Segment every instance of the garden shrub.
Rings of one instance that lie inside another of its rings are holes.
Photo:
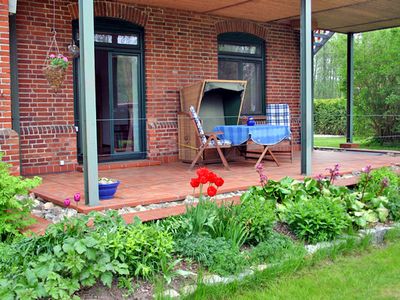
[[[348,212],[355,227],[364,228],[374,223],[380,222],[384,223],[390,218],[397,221],[400,217],[399,175],[388,168],[384,168],[372,170],[370,165],[369,165],[362,169],[362,175],[355,191],[344,196],[343,199],[346,204]]]
[[[230,243],[223,238],[212,238],[208,236],[197,235],[193,235],[187,238],[181,239],[176,241],[175,249],[176,253],[184,257],[190,258],[207,267],[209,267],[214,264],[214,256],[216,252],[228,250],[232,248]]]
[[[276,220],[275,209],[275,201],[268,199],[261,193],[244,193],[241,198],[241,204],[237,208],[236,216],[239,223],[245,226],[248,231],[248,235],[245,242],[252,244],[256,244],[268,238],[272,231],[273,226]]]
[[[170,234],[159,230],[153,226],[137,223],[126,225],[121,217],[115,212],[111,212],[103,217],[98,213],[65,220],[55,225],[51,225],[46,235],[20,238],[5,248],[8,254],[0,258],[0,299],[35,299],[40,298],[63,299],[71,299],[71,295],[82,287],[89,287],[93,285],[99,280],[105,285],[110,287],[114,277],[128,278],[134,276],[148,278],[162,271],[162,265],[166,260],[170,260],[173,249],[173,240]],[[93,218],[93,226],[89,227],[87,225],[89,218]],[[1,246],[0,250],[5,250]]]
[[[237,247],[232,247],[231,243],[222,237],[214,238],[207,236],[198,236],[194,235],[184,239],[178,240],[176,243],[176,253],[184,257],[192,259],[199,263],[203,266],[208,268],[210,271],[222,275],[233,274],[242,270],[245,264],[245,260]]]
[[[278,262],[283,260],[288,259],[293,256],[299,257],[300,256],[304,256],[305,252],[304,245],[300,244],[296,244],[292,239],[288,237],[273,231],[269,238],[267,240],[260,243],[252,249],[250,256],[253,263],[269,263]]]
[[[283,213],[284,220],[298,237],[308,242],[313,243],[324,241],[330,241],[339,235],[350,226],[350,219],[343,204],[338,199],[321,196],[322,197],[316,197],[305,200],[286,204]]]
[[[318,99],[314,100],[314,113],[315,117],[314,122],[314,127],[315,133],[319,134],[338,135],[344,135],[346,132],[346,100],[341,98],[336,99]]]
[[[245,255],[234,248],[226,249],[218,251],[214,253],[213,262],[209,269],[210,272],[225,276],[233,274],[237,274],[244,270],[244,269],[249,263]]]
[[[36,177],[32,179],[24,179],[19,176],[14,176],[10,174],[9,165],[1,161],[2,155],[0,152],[0,242],[20,234],[21,230],[34,223],[34,219],[30,217],[30,212],[33,203],[28,197],[24,197],[18,200],[17,196],[26,195],[29,190],[40,184],[40,178]]]
[[[368,174],[364,172],[361,176],[360,181],[357,188],[360,193],[365,188],[364,193],[368,193],[373,195],[374,197],[385,196],[388,200],[384,207],[389,209],[390,213],[390,217],[394,220],[400,220],[400,175],[395,172],[386,166],[382,168],[373,170]]]

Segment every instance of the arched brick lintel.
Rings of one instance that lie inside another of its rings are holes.
[[[265,40],[267,39],[268,33],[268,28],[255,23],[239,20],[225,20],[227,21],[222,21],[215,24],[215,30],[217,34],[217,35],[222,33],[231,32],[242,32],[252,34],[257,36]]]
[[[105,17],[116,18],[120,19],[145,27],[148,17],[146,14],[135,8],[131,6],[125,4],[119,3],[115,3],[104,1],[95,1],[94,4],[94,16],[99,17]],[[72,3],[68,5],[72,21],[79,18],[79,7],[78,3]]]

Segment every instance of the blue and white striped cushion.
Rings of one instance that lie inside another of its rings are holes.
[[[201,139],[202,144],[204,144],[207,142],[207,138],[206,137],[200,120],[196,112],[194,107],[192,106],[190,106],[189,110],[196,124],[196,126],[198,130],[199,135]]]

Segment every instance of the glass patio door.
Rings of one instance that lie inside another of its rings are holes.
[[[144,121],[141,117],[142,106],[140,102],[140,65],[139,67],[140,60],[139,55],[135,55],[118,53],[110,53],[110,62],[112,69],[111,76],[111,80],[112,100],[111,98],[112,115],[111,130],[113,141],[112,139],[111,156],[133,155],[139,157],[143,157],[143,143]]]
[[[125,21],[106,18],[96,17],[94,38],[95,46],[95,71],[97,138],[98,160],[103,162],[107,161],[137,159],[146,158],[145,115],[144,76],[144,61],[143,28]],[[78,160],[82,161],[81,141],[79,129],[80,116],[79,93],[79,56],[74,60],[75,98],[75,118],[78,131]],[[77,20],[73,21],[73,35],[75,41],[79,47],[79,30]]]
[[[96,106],[97,128],[98,157],[100,161],[106,161],[140,158],[145,158],[144,145],[144,131],[143,104],[142,102],[140,54],[134,54],[106,49],[96,49],[95,67],[96,77]]]

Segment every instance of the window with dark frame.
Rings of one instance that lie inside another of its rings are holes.
[[[242,115],[265,115],[265,49],[264,40],[253,35],[239,32],[222,33],[218,37],[218,78],[229,80],[247,80],[247,89],[242,110]]]

